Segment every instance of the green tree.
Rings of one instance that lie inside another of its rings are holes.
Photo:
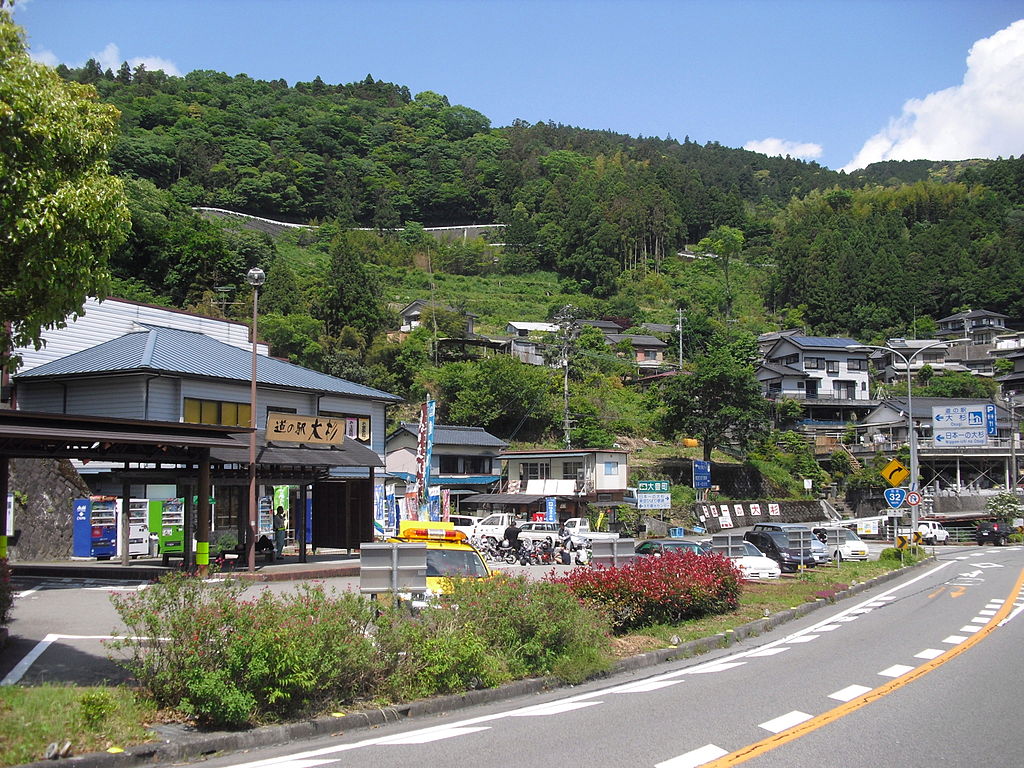
[[[2,356],[5,366],[18,363],[8,357],[11,346],[39,345],[43,329],[63,326],[66,316],[80,310],[87,295],[106,297],[109,282],[108,259],[128,234],[129,217],[121,181],[108,173],[107,157],[114,139],[119,113],[113,106],[98,103],[94,88],[62,80],[52,69],[33,62],[26,53],[21,30],[12,22],[9,11],[0,7],[0,232],[0,325],[6,328]]]
[[[732,306],[734,300],[730,276],[730,268],[732,260],[739,255],[743,248],[744,242],[744,235],[742,231],[730,226],[719,226],[697,244],[697,252],[717,257],[722,270],[725,290],[725,305],[722,309],[727,318],[731,316]]]
[[[683,435],[697,437],[702,441],[704,459],[709,461],[713,450],[729,442],[745,446],[766,429],[769,405],[761,393],[753,362],[756,355],[756,345],[750,336],[731,338],[719,333],[712,341],[707,352],[692,361],[692,374],[673,377],[661,390],[665,408],[661,423],[661,431],[668,437]]]
[[[975,376],[966,372],[952,372],[931,377],[926,386],[915,391],[918,395],[929,397],[956,398],[971,398],[990,399],[998,389],[998,384],[992,378]]]
[[[350,236],[344,233],[335,237],[330,246],[330,261],[328,272],[324,277],[324,285],[319,306],[313,311],[324,323],[328,335],[337,336],[345,326],[351,326],[370,339],[383,328],[387,318],[384,308],[380,283],[375,273],[357,251]]]

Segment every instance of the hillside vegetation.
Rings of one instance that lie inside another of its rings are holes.
[[[1013,322],[1024,318],[1024,160],[882,163],[848,175],[811,163],[693,141],[638,137],[547,123],[493,127],[485,115],[430,91],[413,95],[405,87],[368,78],[349,84],[267,82],[202,70],[177,78],[124,65],[114,74],[91,62],[79,70],[60,69],[62,76],[94,85],[100,98],[120,108],[122,133],[110,161],[128,189],[133,233],[111,261],[115,295],[245,319],[252,310],[242,276],[254,264],[268,271],[259,327],[275,353],[299,363],[416,399],[430,392],[443,398],[442,419],[487,425],[510,439],[559,442],[563,384],[557,369],[529,369],[513,360],[476,362],[436,339],[461,335],[463,311],[476,315],[477,330],[496,336],[510,320],[550,320],[568,304],[575,318],[615,318],[637,327],[644,322],[675,324],[682,309],[682,362],[689,368],[721,341],[789,326],[876,342],[890,336],[928,337],[937,319],[966,306],[1005,312]],[[584,332],[572,342],[570,400],[575,440],[609,445],[617,435],[674,436],[680,427],[664,422],[665,405],[658,391],[644,393],[622,384],[635,370],[600,339]],[[192,206],[210,206],[317,226],[272,237],[195,215]],[[439,241],[422,227],[470,222],[504,223],[498,243],[475,240]],[[405,339],[387,335],[398,327],[396,310],[416,298],[438,304],[425,327]],[[666,358],[677,364],[677,337],[671,336]]]

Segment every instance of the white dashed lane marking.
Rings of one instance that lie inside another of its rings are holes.
[[[808,720],[811,719],[812,715],[799,711],[793,711],[786,714],[760,724],[759,727],[772,733],[778,733]]]
[[[931,660],[943,654],[945,651],[938,649],[926,649],[916,654],[915,653],[915,658],[919,658],[927,660]]]
[[[911,671],[913,671],[914,667],[900,664],[899,663],[877,673],[881,676],[894,678],[899,677]]]
[[[861,685],[854,684],[833,693],[829,695],[829,698],[835,699],[843,702],[847,702],[865,693],[869,692],[871,688]]]
[[[966,641],[966,637],[958,635],[951,635],[944,639],[942,642],[947,644],[958,645]]]
[[[709,744],[702,747],[683,754],[669,760],[656,764],[655,768],[696,768],[730,753],[714,744]]]

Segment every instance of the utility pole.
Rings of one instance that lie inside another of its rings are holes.
[[[572,345],[578,334],[578,328],[573,305],[566,305],[553,317],[560,327],[561,343],[561,353],[560,362],[563,369],[563,422],[564,442],[567,449],[571,448],[571,420],[569,408],[569,362]]]
[[[1017,494],[1018,476],[1018,471],[1016,449],[1018,431],[1015,411],[1016,403],[1015,397],[1017,393],[1014,390],[1007,393],[1007,399],[1009,407],[1010,418],[1010,489],[1012,493]]]
[[[677,320],[678,342],[678,365],[680,372],[683,367],[683,310],[680,308],[677,309]]]

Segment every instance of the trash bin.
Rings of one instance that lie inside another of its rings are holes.
[[[682,527],[673,527],[669,529],[669,536],[672,538],[680,538],[684,537],[685,529]]]
[[[149,556],[154,557],[159,554],[159,539],[157,535],[151,533],[149,537]]]

